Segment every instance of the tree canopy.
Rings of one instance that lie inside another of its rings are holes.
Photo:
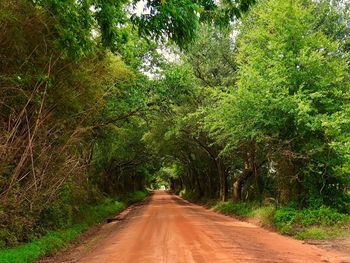
[[[300,207],[330,207],[341,212],[350,212],[349,186],[350,182],[349,29],[350,20],[347,3],[341,1],[281,0],[222,0],[166,0],[121,0],[2,0],[0,6],[0,247],[12,246],[73,223],[81,207],[111,198],[115,199],[134,191],[157,188],[162,184],[190,199],[215,199],[262,203],[271,197],[279,204]]]

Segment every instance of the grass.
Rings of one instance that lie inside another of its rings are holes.
[[[40,238],[29,243],[13,248],[4,249],[0,250],[0,263],[27,263],[34,262],[40,258],[58,251],[63,248],[67,247],[71,242],[75,240],[85,231],[91,226],[104,220],[109,216],[120,212],[126,208],[128,204],[134,203],[142,200],[147,196],[147,192],[136,192],[128,195],[125,201],[116,201],[109,199],[107,199],[99,205],[93,206],[87,206],[80,208],[81,212],[77,215],[78,220],[82,222],[81,224],[76,224],[68,228],[60,230],[52,231]]]
[[[337,210],[322,206],[316,209],[306,209],[300,210],[290,207],[285,207],[276,209],[274,206],[260,206],[254,203],[247,203],[239,202],[235,203],[231,202],[218,202],[212,207],[218,212],[229,215],[234,215],[242,219],[254,219],[258,221],[261,226],[275,229],[280,233],[292,236],[298,239],[312,239],[316,240],[329,239],[340,237],[350,237],[350,215],[339,213]]]
[[[135,203],[140,201],[144,199],[148,194],[148,192],[146,191],[136,191],[131,193],[121,198],[123,201],[129,204]]]
[[[66,247],[70,242],[74,240],[84,231],[89,227],[84,224],[79,224],[65,230],[57,231],[53,231],[39,239],[35,240],[30,243],[15,248],[0,250],[0,263],[29,262],[34,262],[41,257],[55,252],[62,248]]]
[[[349,226],[344,225],[342,226],[337,225],[339,226],[328,227],[320,226],[313,226],[306,228],[305,229],[301,231],[296,233],[295,236],[297,239],[306,240],[317,240],[332,239],[342,237],[350,237],[350,231]]]
[[[252,213],[253,218],[257,219],[260,223],[262,226],[271,228],[274,227],[274,217],[276,210],[276,208],[272,206],[262,206],[264,207],[260,207],[254,208],[254,209]]]
[[[239,217],[244,219],[247,218],[252,217],[254,208],[254,205],[250,203],[244,203],[238,202],[240,203],[226,202],[219,202],[214,206],[214,210],[215,210],[221,213],[229,215],[235,215]]]
[[[299,239],[305,240],[306,239],[319,240],[323,240],[329,238],[329,236],[326,231],[322,228],[318,227],[311,227],[297,233],[296,236]]]

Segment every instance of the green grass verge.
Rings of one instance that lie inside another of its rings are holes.
[[[88,225],[76,225],[68,229],[59,231],[53,231],[49,233],[41,238],[30,243],[15,248],[0,250],[0,263],[10,263],[19,262],[17,263],[26,262],[34,262],[41,257],[57,251],[62,248],[63,248],[70,242],[78,237],[81,233],[87,229]]]
[[[250,203],[244,203],[222,202],[218,202],[214,207],[215,210],[221,213],[229,215],[235,215],[241,218],[248,218],[253,216],[254,204]]]
[[[138,202],[144,199],[149,193],[148,191],[137,191],[130,193],[125,196],[121,197],[121,199],[122,201],[127,203],[130,204]]]
[[[27,263],[34,262],[40,258],[58,251],[63,248],[67,247],[70,243],[76,239],[91,226],[104,220],[109,216],[120,212],[126,208],[128,204],[134,203],[142,200],[147,196],[148,192],[137,192],[127,195],[125,200],[121,201],[115,201],[107,198],[103,203],[95,206],[86,206],[81,208],[80,212],[77,216],[82,223],[80,224],[76,224],[68,228],[60,230],[52,231],[40,238],[31,242],[14,248],[2,249],[0,251],[0,263]]]
[[[334,209],[322,206],[316,209],[308,209],[298,210],[291,207],[285,207],[276,209],[274,206],[262,206],[252,203],[245,203],[241,202],[237,203],[229,202],[218,202],[213,206],[214,210],[224,214],[234,215],[242,219],[256,219],[262,226],[276,229],[278,232],[292,236],[298,239],[313,239],[315,240],[330,239],[338,237],[350,237],[350,215],[340,213]]]

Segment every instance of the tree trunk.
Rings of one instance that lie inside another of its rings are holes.
[[[233,186],[233,201],[241,201],[242,199],[242,188],[246,180],[253,174],[253,170],[249,168],[245,168],[241,174],[234,183]]]
[[[218,171],[219,178],[220,184],[220,200],[222,201],[226,201],[227,185],[227,176],[222,162],[219,158],[219,160],[215,160],[217,169]]]

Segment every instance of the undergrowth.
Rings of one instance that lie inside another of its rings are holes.
[[[147,192],[138,191],[127,195],[124,199],[118,201],[107,198],[99,204],[94,206],[82,206],[76,216],[76,221],[80,222],[66,228],[49,232],[45,235],[28,243],[12,248],[0,249],[0,263],[26,263],[33,262],[42,257],[54,253],[63,248],[68,246],[70,242],[78,238],[80,234],[87,230],[89,227],[102,221],[109,216],[120,212],[125,209],[128,205],[142,200],[147,196]]]
[[[247,203],[239,202],[235,203],[231,202],[218,202],[213,206],[214,210],[227,215],[234,215],[242,219],[256,219],[262,226],[276,229],[278,231],[283,234],[289,235],[299,239],[313,239],[317,240],[333,238],[344,236],[350,236],[349,223],[350,225],[350,216],[347,214],[343,214],[334,209],[328,207],[322,206],[318,208],[296,209],[292,207],[287,207],[277,208],[274,206],[260,206],[254,203]]]

